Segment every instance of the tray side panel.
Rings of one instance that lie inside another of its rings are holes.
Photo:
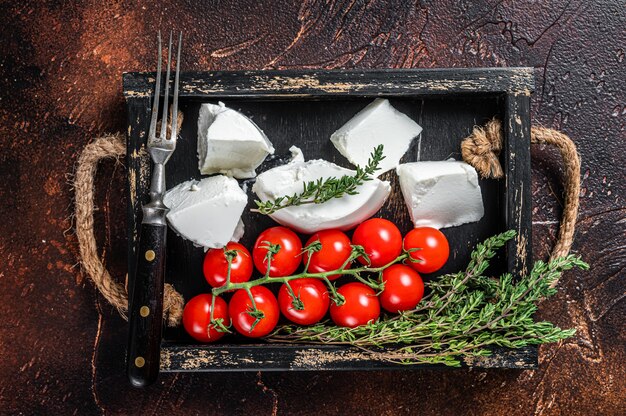
[[[128,289],[132,291],[135,274],[136,263],[135,252],[139,237],[139,227],[141,219],[141,206],[146,200],[148,193],[151,170],[148,158],[145,152],[145,144],[151,109],[149,97],[127,98],[127,111],[129,124],[127,135],[127,148],[126,163],[128,171],[127,184],[128,199],[127,216],[128,254]],[[132,299],[132,293],[129,293],[129,299]]]
[[[332,95],[349,96],[375,95],[379,96],[426,95],[441,95],[459,93],[492,93],[497,92],[530,94],[534,86],[534,82],[532,68],[474,68],[458,69],[415,69],[409,70],[387,69],[361,71],[357,70],[342,70],[318,71],[314,70],[260,71],[223,71],[196,73],[190,72],[182,73],[180,96],[203,99],[217,96],[224,97],[248,97],[254,99],[271,97],[283,99],[291,99],[295,97]],[[124,92],[127,97],[138,97],[152,94],[155,73],[124,73]]]
[[[356,348],[350,347],[321,345],[311,346],[300,346],[277,344],[269,345],[245,345],[222,348],[218,346],[187,346],[163,345],[161,355],[161,371],[168,372],[276,371],[343,371],[366,370],[401,370],[421,368],[451,368],[443,365],[421,364],[406,365],[390,363],[381,359],[378,353],[368,353]],[[537,348],[533,346],[519,349],[495,349],[491,356],[468,358],[460,364],[464,367],[525,369],[536,369],[537,357]]]
[[[507,243],[507,270],[515,276],[519,276],[527,273],[532,264],[532,236],[531,231],[532,221],[530,142],[530,96],[525,94],[508,94],[504,100],[505,114],[503,125],[504,133],[503,160],[503,169],[506,174],[502,181],[506,189],[501,195],[504,197],[505,229],[512,229],[517,231],[516,238]]]

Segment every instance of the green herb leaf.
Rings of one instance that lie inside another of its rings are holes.
[[[358,194],[357,188],[366,181],[372,180],[372,175],[379,169],[379,164],[385,157],[383,154],[384,145],[378,145],[371,154],[367,164],[364,168],[357,166],[355,175],[351,176],[345,175],[339,178],[333,177],[303,183],[303,191],[298,194],[294,194],[290,196],[282,196],[275,199],[263,202],[258,200],[254,200],[257,207],[254,211],[259,212],[266,215],[270,215],[283,208],[307,204],[320,204],[328,201],[334,198],[340,198],[346,195],[354,195]]]
[[[354,328],[338,327],[327,321],[308,327],[287,326],[279,327],[267,340],[272,342],[331,344],[357,346],[383,360],[403,364],[444,364],[450,366],[459,366],[462,360],[468,360],[489,355],[492,347],[520,348],[531,345],[555,342],[571,337],[576,331],[572,329],[562,329],[549,322],[533,320],[538,302],[555,294],[556,290],[550,286],[562,273],[575,267],[587,270],[589,266],[579,258],[572,255],[556,259],[548,263],[537,261],[529,274],[515,278],[509,274],[504,274],[498,280],[483,275],[497,251],[516,235],[514,231],[508,231],[488,239],[477,246],[471,255],[471,261],[464,272],[445,275],[426,283],[430,293],[414,310]]]

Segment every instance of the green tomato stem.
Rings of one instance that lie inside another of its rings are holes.
[[[307,271],[288,276],[280,277],[272,277],[267,274],[261,278],[241,283],[228,283],[220,287],[212,288],[212,295],[218,296],[226,292],[234,290],[243,289],[249,292],[252,287],[274,283],[285,283],[295,279],[310,278],[325,280],[328,286],[333,286],[328,277],[336,275],[350,275],[354,276],[365,284],[371,287],[372,284],[359,277],[359,274],[364,272],[373,273],[381,272],[392,265],[401,262],[407,258],[408,254],[404,253],[395,259],[387,264],[379,267],[373,267],[365,266],[357,268],[346,269],[347,265],[343,266],[339,269],[325,272],[311,273]],[[330,289],[335,296],[337,291]],[[252,306],[256,309],[254,302]]]

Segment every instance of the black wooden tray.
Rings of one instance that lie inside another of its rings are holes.
[[[518,275],[531,264],[530,96],[534,86],[532,68],[340,71],[261,71],[181,73],[180,109],[185,115],[177,148],[166,168],[168,187],[192,178],[200,178],[196,151],[198,110],[201,103],[222,101],[255,121],[273,142],[277,157],[288,154],[288,149],[293,143],[302,149],[306,159],[323,158],[347,167],[351,167],[329,141],[330,134],[376,97],[388,97],[393,106],[408,115],[424,128],[421,137],[414,142],[402,161],[422,160],[460,159],[460,141],[468,135],[474,125],[480,125],[495,116],[504,121],[504,143],[501,159],[506,178],[498,180],[480,180],[485,210],[484,218],[478,222],[442,230],[450,240],[451,254],[447,265],[439,273],[458,271],[467,265],[470,252],[475,244],[496,233],[510,229],[517,230],[517,238],[509,243],[504,254],[493,262],[493,274],[505,271]],[[408,368],[382,361],[355,348],[312,345],[290,345],[255,343],[238,336],[227,336],[219,344],[199,345],[180,328],[164,330],[161,354],[161,371],[331,370]],[[128,259],[130,285],[134,279],[135,249],[141,216],[141,204],[148,201],[150,169],[147,159],[139,155],[146,142],[155,73],[126,73],[122,79],[128,112]],[[210,290],[202,275],[203,251],[169,231],[168,239],[166,279],[187,299]],[[537,364],[537,347],[516,350],[496,349],[492,356],[468,360],[465,365],[479,367],[534,368]],[[389,199],[378,215],[394,220],[405,234],[412,226],[394,172],[388,172],[382,177],[391,181],[393,189]],[[246,230],[242,243],[250,248],[259,232],[275,223],[267,217],[246,211],[243,218]],[[247,186],[251,208],[254,198]]]

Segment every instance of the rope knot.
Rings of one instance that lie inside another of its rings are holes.
[[[530,127],[530,144],[548,144],[557,148],[561,154],[565,168],[564,189],[564,207],[559,229],[559,233],[557,241],[551,255],[551,259],[566,256],[569,252],[573,241],[579,202],[580,176],[580,160],[574,142],[566,135],[558,131],[543,127]],[[485,178],[500,178],[504,176],[499,160],[499,155],[502,148],[503,137],[501,121],[494,118],[487,123],[484,128],[475,126],[470,136],[462,141],[461,148],[464,161],[471,165]],[[554,281],[552,287],[558,282]]]
[[[499,157],[502,147],[501,122],[496,119],[492,119],[484,127],[475,126],[471,134],[461,142],[461,150],[463,159],[472,166],[485,178],[499,178],[503,177],[503,170],[499,161]]]

